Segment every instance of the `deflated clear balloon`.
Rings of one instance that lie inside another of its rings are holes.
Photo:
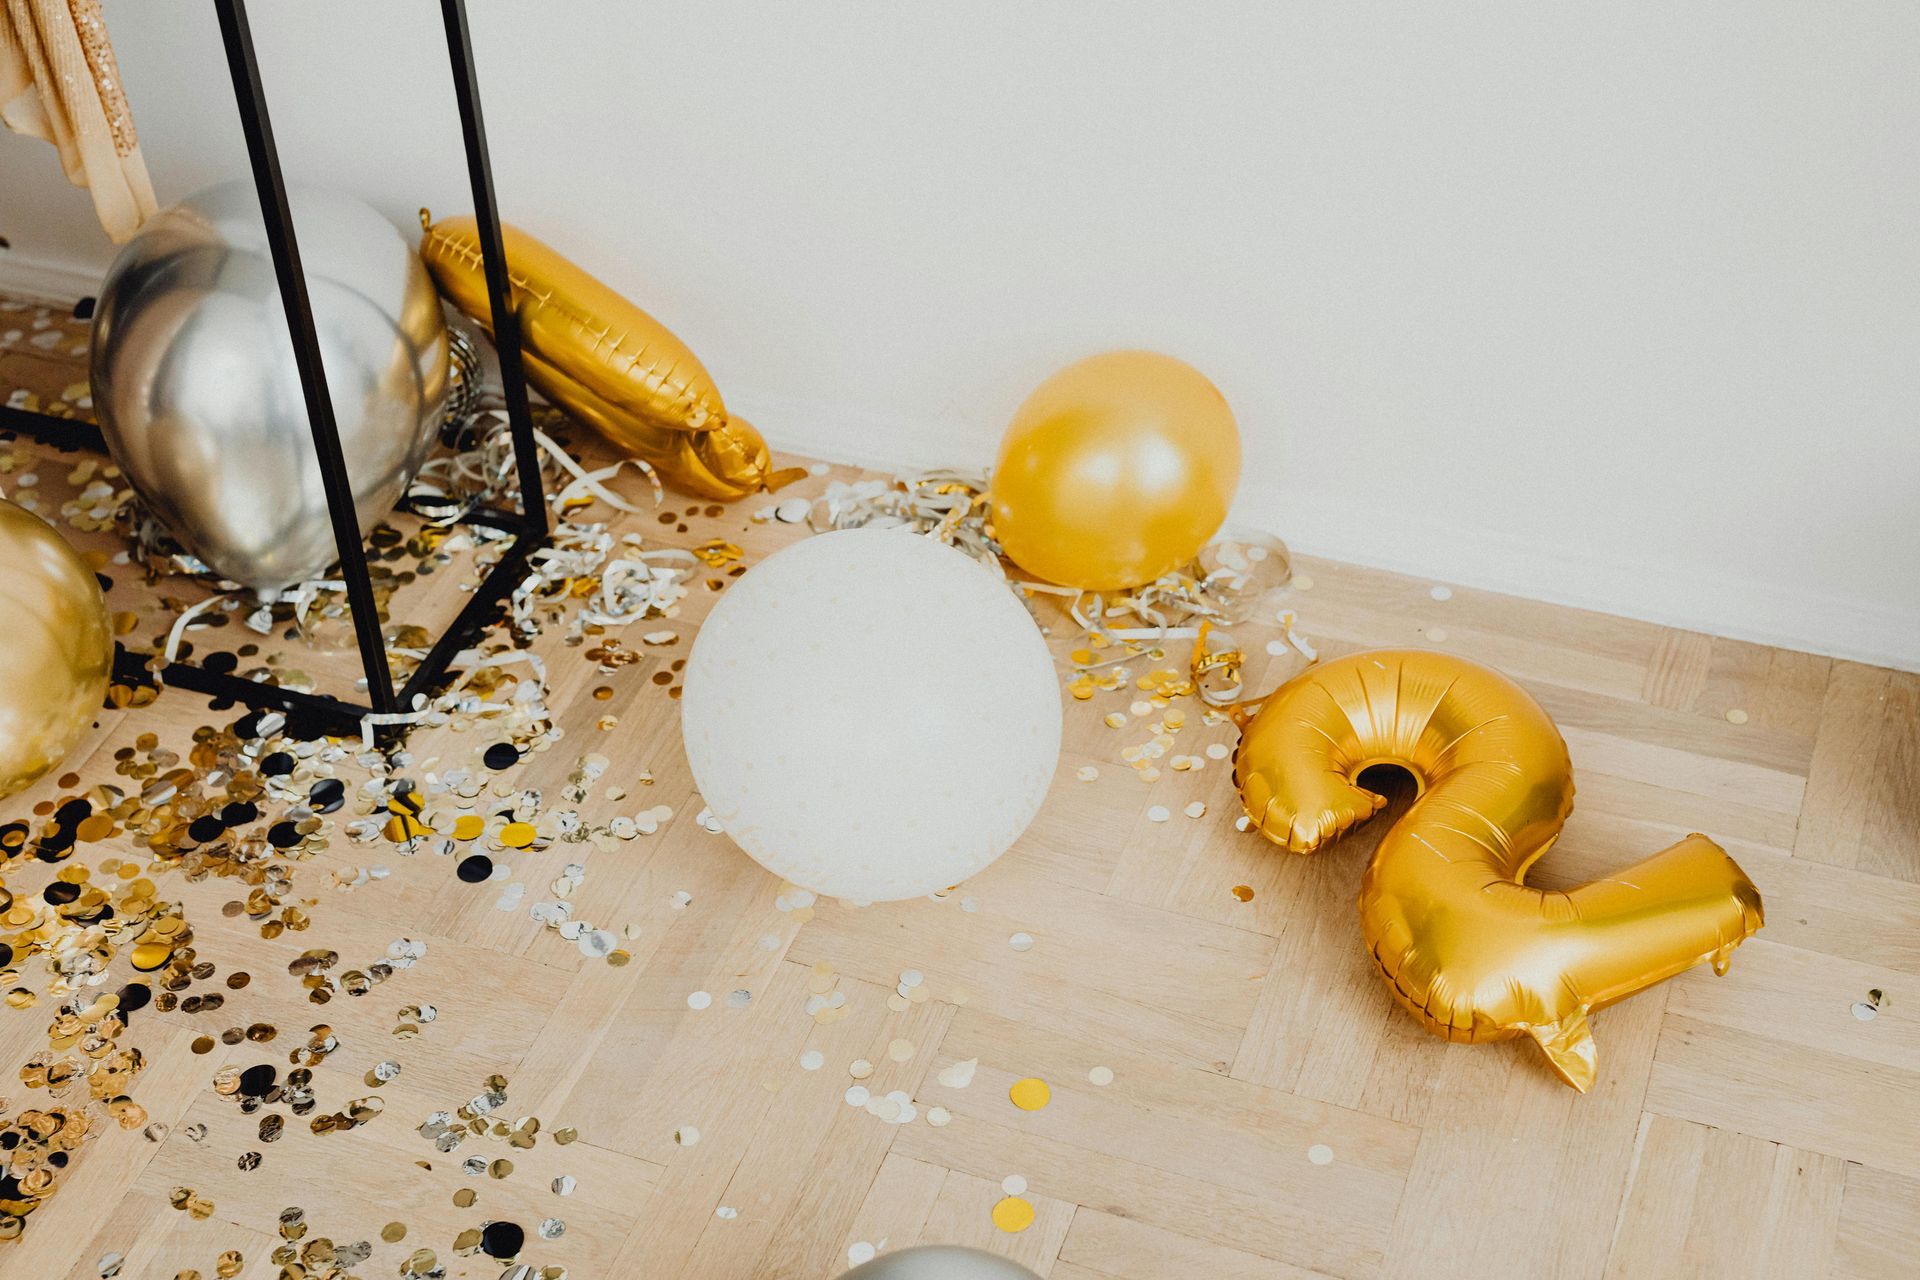
[[[151,220],[118,256],[102,288],[92,331],[92,382],[95,407],[111,453],[140,497],[185,548],[224,578],[264,591],[320,576],[337,557],[300,378],[259,205],[251,183],[233,182],[207,189]],[[394,506],[430,447],[448,390],[448,338],[440,304],[426,272],[397,228],[365,203],[335,191],[294,185],[288,193],[327,380],[363,536]]]

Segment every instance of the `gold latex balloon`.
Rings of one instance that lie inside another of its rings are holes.
[[[745,420],[729,415],[710,376],[691,351],[662,324],[537,239],[510,226],[502,226],[512,305],[518,318],[526,377],[545,397],[631,455],[650,463],[668,483],[700,496],[731,500],[765,487],[772,467],[765,440]],[[423,209],[421,256],[440,291],[457,309],[491,331],[490,308],[476,220],[456,216],[432,223]]]
[[[1191,561],[1222,523],[1237,487],[1241,457],[1237,425],[1223,396],[1204,375],[1178,359],[1146,351],[1117,351],[1082,360],[1047,379],[1022,403],[1003,439],[989,486],[995,534],[1006,553],[1021,568],[1053,583],[1100,591],[1139,586]]]
[[[101,591],[93,572],[54,529],[28,510],[0,498],[0,617],[4,617],[5,639],[0,645],[0,798],[23,790],[55,767],[89,727],[104,702],[115,649]]]
[[[1763,925],[1763,908],[1757,888],[1719,846],[1698,833],[1613,876],[1564,892],[1526,887],[1526,870],[1552,846],[1572,808],[1571,766],[1564,742],[1548,715],[1516,684],[1480,665],[1438,653],[1378,650],[1311,667],[1267,698],[1256,713],[1237,712],[1243,733],[1235,758],[1235,778],[1250,817],[1267,840],[1309,854],[1374,814],[1386,801],[1357,784],[1362,770],[1384,764],[1403,767],[1415,780],[1419,796],[1381,842],[1363,878],[1359,899],[1363,939],[1399,1001],[1437,1035],[1464,1043],[1530,1036],[1565,1082],[1584,1093],[1597,1077],[1588,1014],[1706,960],[1724,974],[1733,949]]]

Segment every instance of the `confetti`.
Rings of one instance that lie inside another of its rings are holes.
[[[1104,1087],[1112,1084],[1115,1077],[1111,1068],[1104,1066],[1095,1066],[1089,1072],[1088,1076],[1089,1082],[1096,1086]]]
[[[978,1067],[978,1058],[971,1058],[950,1064],[939,1072],[938,1079],[941,1085],[948,1088],[961,1089],[969,1087],[972,1082]]]
[[[1016,1081],[1009,1090],[1009,1098],[1015,1106],[1024,1111],[1037,1111],[1047,1106],[1051,1097],[1050,1088],[1044,1080],[1036,1077],[1030,1077]]]
[[[1035,1219],[1035,1208],[1029,1201],[1017,1196],[1007,1196],[994,1205],[991,1216],[994,1226],[1003,1233],[1014,1234],[1024,1231],[1032,1225]]]
[[[1331,1164],[1334,1159],[1334,1153],[1331,1147],[1324,1144],[1315,1144],[1308,1149],[1307,1156],[1311,1163],[1322,1166]]]
[[[1016,932],[1009,937],[1009,947],[1016,952],[1025,952],[1031,950],[1034,944],[1033,936],[1025,932]]]

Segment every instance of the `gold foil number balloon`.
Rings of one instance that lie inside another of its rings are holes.
[[[1584,1092],[1597,1078],[1588,1014],[1702,962],[1724,974],[1732,949],[1762,927],[1762,902],[1754,885],[1720,847],[1698,833],[1613,876],[1561,893],[1526,886],[1526,870],[1552,846],[1572,808],[1571,766],[1564,742],[1547,714],[1518,686],[1477,663],[1426,652],[1377,651],[1318,665],[1281,687],[1243,722],[1234,775],[1250,817],[1267,840],[1309,854],[1374,814],[1386,801],[1357,783],[1371,765],[1398,765],[1412,774],[1420,794],[1381,842],[1363,878],[1359,901],[1363,939],[1399,1001],[1435,1034],[1464,1043],[1530,1036],[1565,1082]]]
[[[1237,487],[1241,458],[1237,425],[1223,396],[1203,374],[1175,358],[1144,351],[1118,351],[1082,360],[1045,380],[1019,408],[1003,440],[990,484],[994,532],[1006,553],[1021,568],[1053,583],[1100,591],[1140,586],[1191,561],[1223,522]]]
[[[6,639],[0,646],[0,799],[25,789],[56,766],[90,726],[105,699],[114,646],[101,592],[94,574],[57,532],[31,512],[0,498],[0,613],[5,617]]]
[[[742,419],[729,415],[710,376],[689,348],[659,322],[535,238],[508,225],[502,231],[528,381],[548,399],[628,453],[654,466],[666,481],[696,495],[730,500],[765,487],[771,470],[770,452],[758,432]],[[431,221],[423,209],[421,255],[441,292],[462,312],[491,330],[490,309],[476,221],[468,216]]]

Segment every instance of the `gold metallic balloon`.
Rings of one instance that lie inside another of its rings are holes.
[[[1115,351],[1083,360],[1046,379],[1022,404],[1003,439],[990,483],[994,533],[1008,556],[1022,569],[1054,583],[1101,591],[1138,586],[1190,562],[1223,522],[1237,487],[1241,457],[1237,426],[1225,399],[1205,376],[1178,359],[1146,351]]]
[[[5,640],[0,645],[0,799],[25,789],[56,766],[90,726],[104,704],[115,647],[96,575],[53,528],[29,511],[0,498],[0,618],[4,618]]]
[[[1255,714],[1237,713],[1242,730],[1234,774],[1250,818],[1266,838],[1296,853],[1310,853],[1373,815],[1386,801],[1357,784],[1360,773],[1373,765],[1398,765],[1413,775],[1419,796],[1381,842],[1363,878],[1359,899],[1363,938],[1399,1001],[1436,1034],[1463,1043],[1531,1036],[1564,1081],[1584,1093],[1597,1077],[1588,1014],[1706,960],[1724,974],[1733,949],[1762,926],[1764,913],[1758,889],[1718,845],[1696,833],[1627,870],[1567,892],[1527,888],[1525,872],[1555,841],[1572,808],[1572,771],[1564,741],[1546,713],[1517,685],[1477,663],[1426,652],[1377,650],[1311,667],[1267,698]]]
[[[628,453],[653,465],[665,481],[695,495],[731,500],[764,487],[771,471],[770,451],[757,431],[741,418],[730,416],[711,378],[692,352],[662,324],[535,238],[507,225],[502,232],[528,381],[548,399]],[[465,314],[491,330],[488,295],[476,221],[470,217],[451,217],[433,223],[422,209],[423,238],[419,252],[443,295]]]

